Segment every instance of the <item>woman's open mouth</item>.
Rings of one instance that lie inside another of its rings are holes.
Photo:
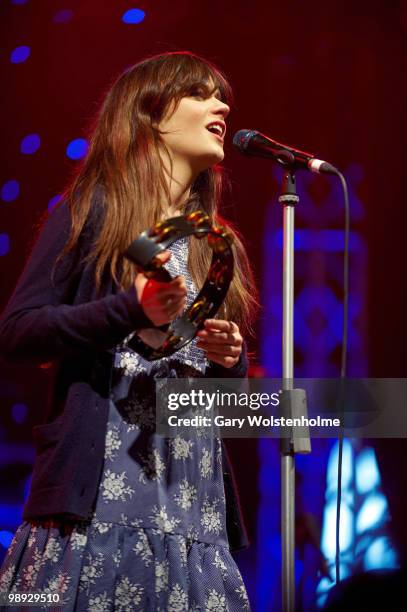
[[[215,136],[223,143],[226,130],[226,127],[224,123],[220,121],[213,121],[205,128],[209,131]]]

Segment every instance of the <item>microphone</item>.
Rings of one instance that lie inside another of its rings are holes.
[[[253,130],[240,130],[233,136],[233,144],[244,155],[256,157],[273,158],[282,166],[300,169],[306,169],[316,173],[337,174],[338,170],[330,164],[322,160],[316,158],[313,154],[298,150],[292,147],[277,142],[257,131]]]

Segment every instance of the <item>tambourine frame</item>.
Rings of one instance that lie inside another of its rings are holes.
[[[125,251],[124,256],[140,267],[145,275],[158,281],[169,282],[172,278],[157,255],[181,238],[192,235],[199,239],[207,238],[213,253],[206,280],[194,301],[180,317],[168,324],[157,328],[167,334],[161,346],[154,348],[146,343],[135,333],[127,344],[149,361],[169,356],[190,342],[204,325],[204,320],[215,316],[225,298],[233,277],[234,263],[232,248],[232,238],[225,227],[215,225],[205,212],[198,210],[186,215],[174,217],[158,223],[152,228],[143,232]]]

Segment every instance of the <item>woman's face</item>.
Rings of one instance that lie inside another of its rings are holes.
[[[198,90],[190,95],[182,98],[176,110],[171,114],[172,108],[160,123],[158,128],[162,131],[161,137],[171,156],[173,162],[186,162],[191,168],[197,174],[223,160],[224,156],[223,146],[226,129],[225,121],[230,110],[229,106],[219,99],[219,91],[215,90],[208,96]]]

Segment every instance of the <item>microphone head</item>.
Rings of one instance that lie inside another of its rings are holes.
[[[252,138],[257,132],[254,130],[243,129],[238,131],[234,134],[233,141],[233,145],[237,148],[243,153],[246,153],[250,142]]]
[[[336,174],[338,171],[331,165],[321,160],[317,160],[313,154],[299,150],[276,141],[255,130],[242,129],[235,133],[233,139],[233,145],[242,153],[247,156],[267,158],[273,159],[282,166],[291,170],[304,169],[311,170],[312,172]]]

